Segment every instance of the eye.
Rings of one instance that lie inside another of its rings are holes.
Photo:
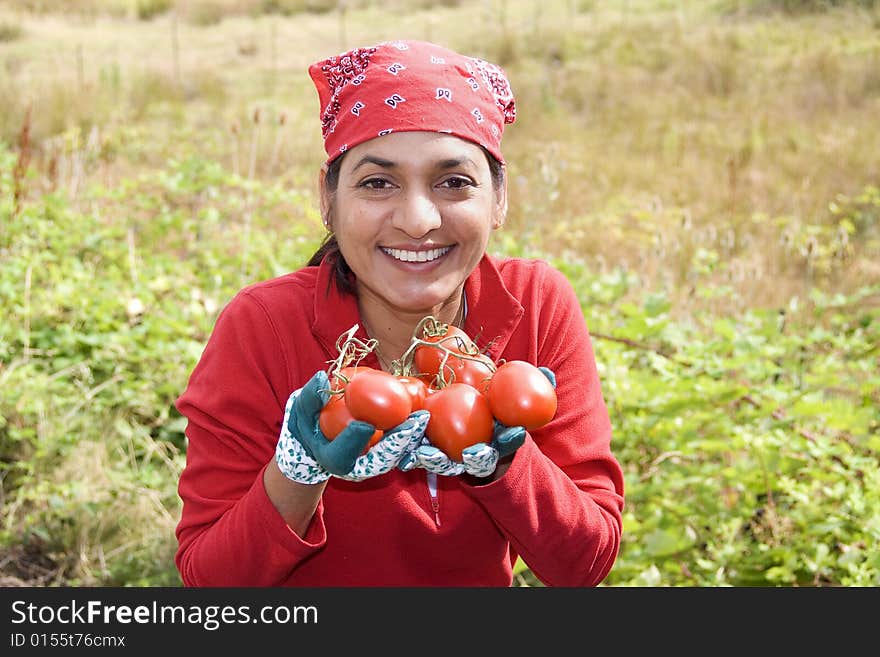
[[[463,188],[476,185],[473,181],[467,178],[459,176],[451,176],[443,181],[439,186],[449,189],[463,189]]]
[[[380,178],[369,178],[359,183],[358,186],[370,190],[383,190],[391,188],[391,183],[387,180]]]

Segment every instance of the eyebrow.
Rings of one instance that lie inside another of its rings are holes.
[[[356,171],[360,167],[367,164],[373,164],[383,168],[394,168],[398,165],[393,161],[370,155],[366,155],[353,167],[352,172]],[[449,169],[456,168],[464,164],[474,167],[476,166],[472,159],[465,157],[460,158],[451,158],[442,160],[437,163],[437,169]]]
[[[452,158],[440,161],[438,164],[438,168],[443,169],[449,169],[456,168],[462,165],[466,164],[472,167],[477,167],[473,160],[467,157],[463,157],[461,158]]]
[[[374,164],[380,167],[387,168],[393,168],[397,165],[392,161],[374,156],[368,155],[365,156],[353,167],[352,172],[356,171],[357,169],[366,164]]]

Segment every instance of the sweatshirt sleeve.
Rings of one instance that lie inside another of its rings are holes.
[[[326,538],[320,503],[304,539],[289,528],[268,497],[263,484],[263,471],[273,457],[291,381],[288,356],[268,315],[257,300],[242,291],[223,310],[183,393],[177,401],[177,409],[188,419],[186,434],[188,441],[186,465],[179,480],[178,491],[184,505],[176,531],[178,546],[175,561],[185,586],[277,586],[284,581],[301,561],[322,548]]]
[[[507,472],[497,480],[482,486],[466,486],[467,493],[486,509],[511,544],[512,556],[520,555],[535,575],[547,586],[596,586],[610,573],[619,552],[624,502],[623,470],[611,451],[612,427],[603,396],[589,332],[574,290],[561,273],[548,267],[540,287],[541,303],[523,304],[538,309],[537,365],[549,367],[556,374],[558,411],[550,423],[529,433],[525,443],[516,453]]]

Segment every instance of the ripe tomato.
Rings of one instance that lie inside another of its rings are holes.
[[[557,397],[554,387],[543,373],[535,366],[525,361],[511,360],[498,366],[488,386],[487,395],[492,413],[497,420],[508,426],[523,426],[528,430],[537,428],[549,422],[555,415],[557,408]]]
[[[487,397],[470,385],[462,383],[453,383],[428,395],[425,401],[425,408],[431,414],[426,430],[426,435],[431,443],[455,461],[462,461],[462,449],[479,442],[489,442],[492,437],[494,423],[490,406]]]
[[[374,369],[366,366],[348,366],[340,368],[329,377],[331,391],[338,392],[344,390],[348,382],[356,375]]]
[[[331,441],[354,419],[346,406],[343,394],[336,394],[331,396],[329,400],[319,414],[319,428],[326,438]],[[376,429],[364,450],[364,454],[371,447],[377,443],[384,435],[382,430]]]
[[[413,357],[413,361],[420,375],[432,377],[437,376],[442,361],[446,353],[444,348],[454,353],[465,353],[469,351],[476,351],[476,347],[465,331],[457,327],[449,325],[444,335],[424,336],[420,339],[433,344],[429,345],[421,345],[416,348]]]
[[[494,362],[487,355],[481,354],[476,356],[464,358],[450,355],[443,369],[444,378],[447,383],[465,383],[485,393],[489,382],[495,369]]]
[[[344,398],[349,411],[353,418],[368,422],[378,429],[387,430],[403,422],[412,411],[412,400],[406,387],[396,376],[384,371],[365,367],[365,371],[354,376],[345,387]]]
[[[428,393],[427,386],[423,380],[415,376],[401,375],[397,377],[400,382],[404,384],[410,396],[412,404],[411,412],[422,409],[426,397]]]

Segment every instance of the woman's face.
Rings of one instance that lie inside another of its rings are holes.
[[[502,226],[506,209],[506,189],[494,189],[487,157],[477,145],[450,135],[428,132],[402,132],[389,134],[360,144],[347,152],[341,165],[337,192],[331,200],[322,181],[323,206],[328,212],[342,255],[356,276],[361,303],[379,303],[392,312],[432,314],[446,301],[455,299],[467,277],[476,266],[485,251],[491,230]]]

